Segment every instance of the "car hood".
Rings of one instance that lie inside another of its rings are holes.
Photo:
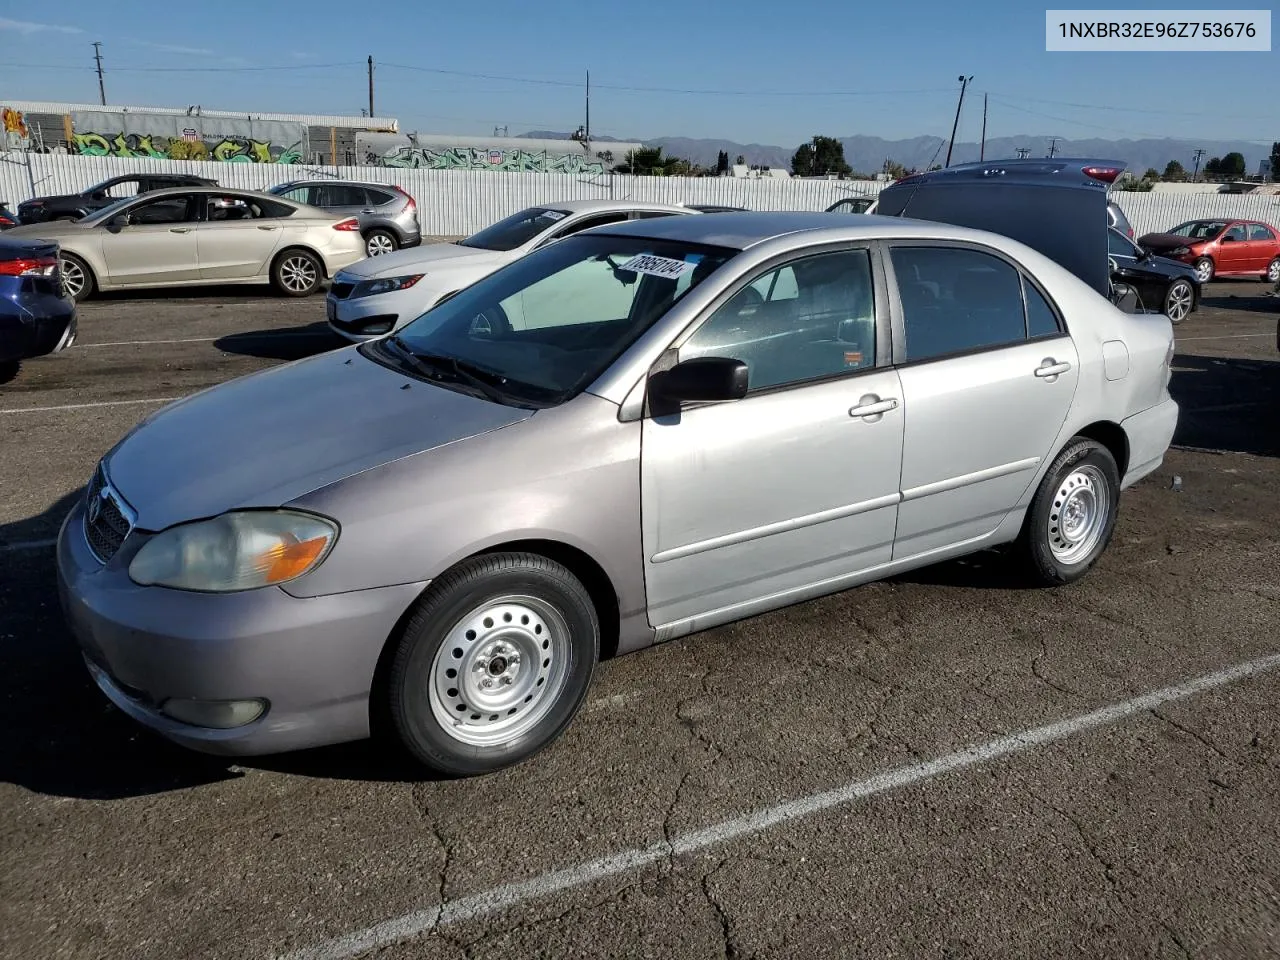
[[[396,252],[362,260],[345,269],[344,274],[364,279],[394,276],[416,271],[429,272],[433,267],[482,265],[505,261],[511,254],[465,247],[450,243],[435,243],[400,250]]]
[[[530,417],[533,411],[508,407],[414,379],[366,358],[353,346],[263,371],[204,390],[154,413],[126,436],[104,458],[109,480],[138,514],[137,525],[144,530],[160,530],[177,523],[214,516],[235,508],[280,506],[320,488],[385,463],[502,428]]]
[[[54,203],[64,201],[84,201],[87,199],[84,195],[78,194],[67,194],[63,195],[50,195],[37,197],[23,202],[19,206],[26,206],[33,203],[46,204]]]
[[[1156,232],[1143,235],[1135,241],[1141,246],[1154,251],[1175,249],[1179,247],[1195,247],[1208,241],[1201,239],[1197,240],[1183,235]]]

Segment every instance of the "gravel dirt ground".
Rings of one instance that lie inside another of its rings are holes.
[[[1087,580],[1056,592],[1018,589],[997,562],[979,556],[772,613],[602,664],[585,710],[559,743],[522,767],[468,782],[429,780],[369,743],[233,764],[178,750],[130,723],[93,688],[63,626],[54,589],[51,539],[100,454],[165,399],[340,344],[324,327],[321,297],[296,302],[235,288],[108,298],[82,305],[79,342],[64,354],[27,363],[0,390],[0,855],[0,955],[14,958],[364,956],[391,958],[622,957],[1280,957],[1280,588],[1280,359],[1275,338],[1280,306],[1261,283],[1213,283],[1200,312],[1179,327],[1174,391],[1184,409],[1175,448],[1160,471],[1124,495],[1114,545]],[[1003,752],[1000,738],[1068,721]],[[1202,686],[1134,699],[1208,675]],[[956,752],[991,743],[990,756]]]

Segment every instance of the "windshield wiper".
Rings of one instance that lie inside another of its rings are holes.
[[[416,351],[397,335],[387,338],[405,357],[415,369],[427,376],[437,380],[441,372],[452,373],[454,381],[460,381],[476,389],[495,402],[504,402],[510,396],[497,386],[506,382],[505,377],[453,356]]]

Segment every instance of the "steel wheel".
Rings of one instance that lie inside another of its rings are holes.
[[[1212,261],[1206,257],[1196,261],[1194,268],[1196,272],[1197,280],[1202,284],[1207,283],[1211,280],[1214,274],[1214,266]]]
[[[487,746],[505,742],[523,734],[542,719],[564,686],[569,660],[569,627],[558,611],[543,601],[529,596],[504,596],[479,605],[453,626],[434,658],[428,695],[433,714],[447,734],[470,746]]]
[[[319,271],[314,259],[308,254],[298,252],[287,255],[279,265],[278,272],[281,285],[291,294],[299,295],[311,292],[319,283]]]
[[[387,232],[376,231],[369,235],[366,241],[366,252],[369,257],[373,257],[391,253],[397,249],[394,239]]]
[[[78,301],[86,295],[89,284],[89,279],[86,267],[77,259],[63,255],[59,262],[59,268],[63,290],[68,297]]]
[[[1064,478],[1055,493],[1048,520],[1048,543],[1055,559],[1065,565],[1076,564],[1091,554],[1105,533],[1110,509],[1110,489],[1100,469],[1092,464],[1081,464]]]
[[[1280,258],[1275,258],[1269,265],[1265,276],[1267,281],[1273,283],[1280,282]]]
[[[1165,303],[1165,313],[1174,324],[1178,324],[1188,316],[1191,311],[1194,295],[1190,284],[1183,280],[1179,280],[1170,286],[1167,293]]]

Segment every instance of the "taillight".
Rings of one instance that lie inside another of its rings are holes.
[[[1127,229],[1127,234],[1130,239],[1133,239],[1135,236],[1135,230],[1131,227]]]
[[[341,221],[333,225],[333,229],[340,231],[355,232],[359,232],[359,220],[353,217]]]
[[[1087,176],[1093,179],[1108,183],[1113,183],[1118,177],[1122,171],[1122,168],[1114,167],[1104,167],[1090,166],[1082,168],[1082,172]]]
[[[0,275],[11,276],[54,276],[57,270],[58,262],[56,258],[45,257],[37,258],[24,258],[0,261]]]
[[[407,199],[407,209],[412,210],[416,210],[416,203],[412,195],[399,186],[398,185],[394,188],[401,193]]]

